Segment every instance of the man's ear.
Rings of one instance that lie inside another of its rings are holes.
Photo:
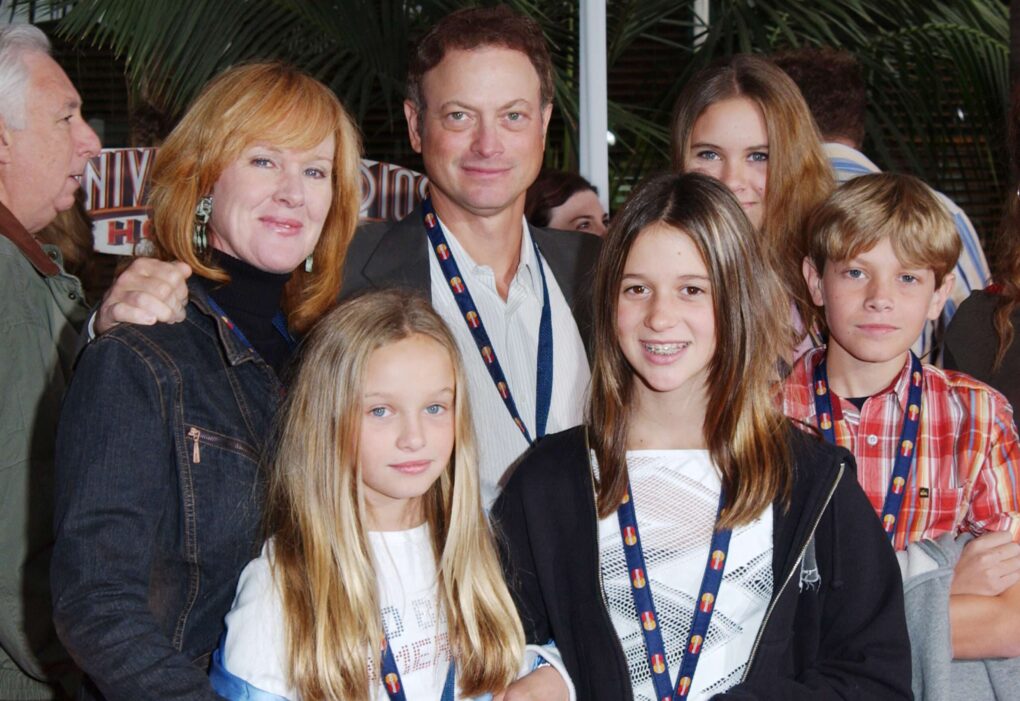
[[[943,308],[946,302],[950,296],[954,286],[956,278],[954,273],[950,272],[945,275],[941,284],[934,292],[928,311],[926,318],[932,321],[939,319]]]
[[[817,306],[824,307],[824,299],[822,293],[822,277],[810,255],[803,259],[802,266],[802,273],[806,282],[813,302]]]
[[[551,116],[553,109],[553,104],[551,101],[542,109],[543,138],[545,138],[551,120]]]
[[[422,150],[421,119],[424,116],[412,100],[405,100],[404,105],[404,111],[407,124],[409,139],[412,148],[415,152],[420,154]]]
[[[7,125],[6,121],[2,115],[0,115],[0,165],[6,165],[10,163],[12,158],[11,151],[11,147],[12,137],[11,132]]]

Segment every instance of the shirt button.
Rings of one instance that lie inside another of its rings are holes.
[[[56,261],[57,257],[57,256],[56,252],[51,250],[52,251],[47,251],[47,255],[51,260]]]
[[[69,296],[69,299],[73,301],[77,300],[78,296],[75,292],[71,292],[68,296]]]
[[[867,436],[866,441],[869,446],[875,446],[878,442],[878,437],[873,434]]]

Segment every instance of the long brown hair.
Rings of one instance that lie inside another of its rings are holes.
[[[357,459],[364,377],[369,359],[375,349],[418,334],[433,340],[449,353],[455,372],[455,445],[451,463],[421,499],[437,565],[438,607],[445,616],[461,692],[468,697],[503,690],[513,679],[523,656],[523,632],[500,569],[491,533],[480,502],[476,454],[463,369],[452,335],[427,300],[407,292],[390,290],[368,294],[344,303],[323,318],[308,337],[297,374],[283,406],[278,447],[272,461],[266,515],[267,530],[273,539],[271,566],[282,597],[291,685],[305,701],[340,698],[367,701],[378,679],[380,642],[383,638],[375,571],[366,533],[365,508]]]
[[[613,221],[603,245],[595,274],[594,355],[591,396],[588,409],[589,439],[599,464],[598,509],[601,518],[616,510],[627,489],[626,447],[635,378],[617,340],[616,321],[623,272],[631,247],[644,230],[653,225],[664,224],[691,238],[704,261],[709,274],[715,321],[716,349],[709,368],[707,409],[703,432],[712,459],[720,472],[727,499],[719,527],[728,527],[750,522],[777,498],[785,498],[789,491],[790,467],[785,418],[776,400],[780,380],[777,360],[788,352],[790,316],[779,275],[768,265],[759,240],[736,199],[723,184],[702,174],[661,174],[639,186]]]
[[[1008,193],[992,259],[993,279],[999,289],[999,296],[993,316],[993,323],[998,339],[993,371],[999,370],[1007,351],[1013,343],[1015,332],[1011,319],[1014,310],[1020,302],[1020,180],[1014,180],[1012,189]],[[1009,122],[1009,144],[1010,162],[1014,176],[1020,175],[1020,86],[1012,94]]]
[[[748,54],[740,54],[706,67],[690,80],[677,100],[672,127],[673,169],[683,172],[694,123],[711,104],[736,97],[749,98],[762,111],[769,141],[769,156],[765,195],[765,207],[761,230],[766,242],[765,253],[771,255],[781,273],[789,298],[793,300],[809,332],[818,320],[817,313],[804,289],[800,267],[807,247],[801,231],[803,222],[808,213],[834,189],[835,184],[829,162],[824,153],[815,123],[798,88],[786,74],[766,58]]]
[[[334,305],[340,289],[344,255],[358,222],[360,206],[360,139],[357,128],[333,92],[311,77],[282,63],[254,63],[228,69],[209,82],[158,151],[153,170],[150,203],[153,208],[154,240],[158,257],[165,260],[180,260],[189,264],[199,276],[225,283],[229,276],[193,248],[192,235],[196,204],[202,196],[207,195],[228,165],[253,143],[261,140],[283,148],[310,149],[332,135],[336,138],[332,173],[333,197],[314,255],[313,273],[306,273],[302,267],[294,272],[285,289],[284,305],[290,327],[300,332],[308,330],[317,318]]]

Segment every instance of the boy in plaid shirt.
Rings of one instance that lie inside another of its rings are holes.
[[[978,538],[966,546],[954,571],[949,599],[953,652],[955,658],[1013,657],[1020,653],[1020,529],[1017,483],[1020,475],[1020,450],[1011,407],[1001,394],[969,376],[922,364],[909,351],[927,320],[937,319],[951,290],[960,243],[949,214],[927,187],[911,176],[882,174],[862,176],[839,188],[805,223],[810,240],[803,270],[813,302],[823,308],[829,344],[809,351],[797,360],[784,388],[784,412],[853,452],[858,464],[858,479],[899,552],[918,541],[969,532]]]

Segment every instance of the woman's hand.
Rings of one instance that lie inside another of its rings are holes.
[[[568,701],[569,693],[567,685],[560,673],[552,666],[543,666],[512,683],[504,692],[494,695],[493,701]]]

